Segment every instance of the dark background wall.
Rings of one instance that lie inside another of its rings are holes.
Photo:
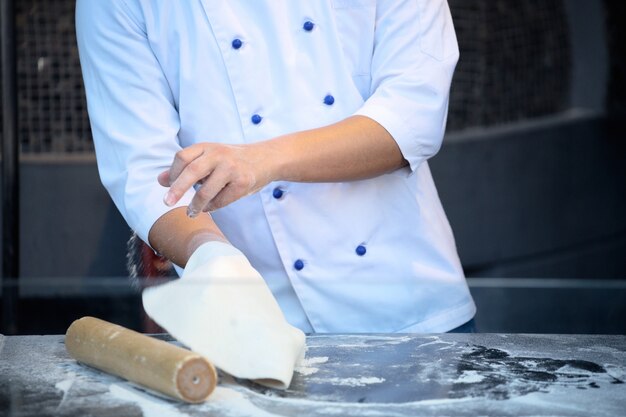
[[[591,0],[449,0],[462,54],[452,86],[448,130],[441,152],[431,160],[431,168],[443,203],[455,233],[463,265],[469,277],[527,278],[626,279],[626,98],[624,32],[626,13],[623,2]],[[21,158],[21,273],[23,278],[71,277],[75,283],[110,277],[126,278],[126,242],[131,233],[98,181],[74,36],[73,0],[21,0],[17,4],[19,98]],[[487,305],[494,294],[478,283],[473,290]],[[515,303],[517,292],[499,296],[499,302]],[[623,308],[612,316],[626,317]],[[52,301],[51,312],[60,307]]]

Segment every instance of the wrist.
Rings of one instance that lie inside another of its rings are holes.
[[[275,181],[286,180],[285,173],[286,162],[291,158],[287,144],[283,137],[279,137],[251,145],[255,148],[257,154],[256,165],[259,169],[259,183],[263,186]]]
[[[178,266],[184,267],[192,253],[201,245],[206,242],[213,241],[228,241],[213,220],[210,214],[206,213],[195,218],[189,218],[186,213],[188,207],[182,206],[173,209],[166,213],[158,219],[152,227],[149,233],[149,240],[150,246]]]

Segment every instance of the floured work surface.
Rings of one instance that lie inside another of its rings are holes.
[[[62,336],[5,337],[0,343],[0,415],[41,416],[49,415],[136,416],[156,417],[187,416],[416,416],[532,415],[537,416],[622,416],[626,407],[626,336],[443,334],[439,335],[329,335],[308,337],[306,358],[297,369],[290,390],[276,391],[223,375],[219,386],[207,402],[199,405],[188,405],[158,397],[117,378],[76,363],[65,352]]]

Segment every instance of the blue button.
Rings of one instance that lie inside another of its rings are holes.
[[[363,256],[366,252],[367,251],[365,246],[361,245],[358,245],[355,251],[358,256]]]
[[[234,49],[240,49],[243,44],[243,42],[239,39],[237,38],[233,40],[231,44]]]
[[[301,260],[299,259],[294,262],[294,268],[299,271],[303,269],[304,267],[304,262]]]
[[[275,187],[272,194],[275,199],[280,199],[283,195],[283,191],[281,189],[277,187],[276,189]]]
[[[314,27],[315,26],[313,22],[309,21],[306,21],[303,25],[303,29],[306,31],[312,31]]]
[[[251,118],[252,123],[256,125],[257,124],[261,123],[262,119],[262,117],[260,115],[256,114],[254,114]]]
[[[331,105],[335,102],[335,100],[333,96],[329,94],[324,97],[324,102],[325,104],[330,106]]]

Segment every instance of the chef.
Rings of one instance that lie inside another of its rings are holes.
[[[439,200],[427,161],[439,150],[445,128],[450,84],[459,52],[446,0],[237,0],[112,0],[108,1],[78,0],[76,8],[77,38],[100,177],[128,224],[155,249],[187,272],[221,256],[238,256],[251,273],[260,273],[289,322],[305,332],[445,332],[469,322],[476,311],[458,258],[453,234]]]

